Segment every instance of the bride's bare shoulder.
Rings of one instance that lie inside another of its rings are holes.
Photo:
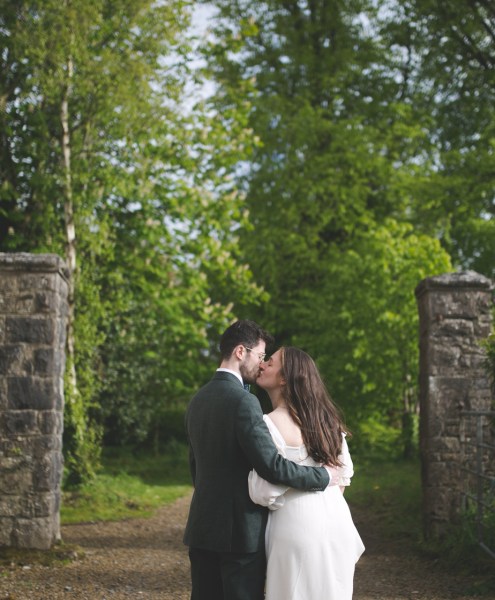
[[[269,417],[277,428],[284,439],[285,443],[289,446],[295,446],[295,447],[303,445],[303,440],[299,426],[293,421],[286,409],[278,408],[268,414]]]

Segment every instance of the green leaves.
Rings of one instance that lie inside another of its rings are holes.
[[[210,35],[201,43],[187,29],[193,2],[154,3],[149,0],[30,2],[0,0],[0,36],[4,49],[0,61],[0,250],[65,253],[63,196],[72,195],[77,244],[76,359],[81,405],[66,417],[71,468],[78,469],[77,447],[86,429],[94,433],[89,445],[96,443],[102,424],[108,441],[140,440],[159,433],[170,406],[180,406],[215,365],[217,337],[235,315],[256,318],[277,335],[277,342],[301,344],[316,357],[334,395],[365,444],[387,430],[387,439],[397,439],[401,412],[414,413],[417,368],[415,286],[424,277],[455,268],[471,268],[493,275],[494,112],[492,54],[487,5],[477,1],[437,3],[429,0],[328,2],[215,0],[219,12]],[[69,97],[67,113],[71,155],[70,190],[63,166],[61,101]]]
[[[5,219],[0,246],[2,250],[47,251],[64,255],[64,194],[70,193],[73,204],[77,249],[75,305],[75,363],[79,391],[67,387],[66,444],[68,480],[76,483],[89,477],[97,462],[101,432],[112,442],[140,441],[159,431],[169,406],[180,405],[215,366],[215,345],[219,334],[233,318],[232,303],[256,302],[261,292],[240,257],[237,230],[245,224],[241,196],[237,192],[230,173],[250,152],[251,142],[244,115],[246,111],[234,105],[225,113],[226,122],[219,122],[201,102],[192,111],[186,108],[185,89],[190,70],[187,60],[192,45],[187,33],[191,4],[180,0],[161,4],[145,0],[43,2],[30,4],[0,0],[1,34],[5,47],[0,84],[3,104],[0,155],[2,209]],[[61,99],[68,98],[67,115],[71,158],[69,190],[62,159]]]
[[[444,177],[447,162],[438,145],[442,126],[431,80],[420,80],[423,51],[414,23],[397,3],[398,18],[393,21],[391,6],[381,12],[373,3],[229,2],[217,1],[222,17],[217,26],[218,45],[208,54],[213,75],[220,86],[215,97],[219,118],[225,105],[240,102],[235,89],[250,80],[254,88],[250,94],[249,123],[261,143],[254,147],[249,163],[239,175],[254,232],[240,232],[241,245],[257,280],[270,294],[270,302],[256,310],[257,318],[277,334],[277,342],[301,345],[316,357],[337,401],[343,405],[351,427],[361,432],[361,444],[375,438],[372,432],[381,414],[381,427],[391,428],[390,439],[400,439],[393,431],[402,427],[402,413],[416,413],[417,351],[417,315],[414,289],[422,278],[452,269],[445,247],[453,249],[455,224],[463,222],[464,204],[458,189],[472,184],[474,178],[454,159],[455,172]],[[247,22],[254,24],[248,31],[242,24]],[[473,217],[479,209],[467,210]],[[231,46],[232,32],[238,33]]]

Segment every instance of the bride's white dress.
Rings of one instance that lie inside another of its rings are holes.
[[[364,546],[353,522],[348,505],[338,485],[328,486],[324,492],[302,492],[289,488],[272,484],[263,479],[253,470],[249,476],[249,492],[252,500],[271,509],[265,536],[267,560],[266,600],[352,600],[353,582],[355,565],[364,550]],[[264,418],[279,451],[282,455],[302,465],[316,466],[315,461],[308,455],[304,446],[298,447],[287,446],[279,431],[266,414]],[[344,435],[340,459],[344,466],[339,469],[340,478],[339,485],[349,485],[353,472],[353,465]]]

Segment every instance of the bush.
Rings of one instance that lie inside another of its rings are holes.
[[[442,539],[434,539],[423,543],[423,550],[448,568],[462,573],[476,576],[476,580],[469,592],[475,595],[481,595],[495,591],[495,579],[494,558],[483,549],[479,542],[476,506],[470,506],[461,516],[458,523],[452,525],[450,529]],[[482,524],[483,530],[483,542],[492,552],[495,548],[495,503],[492,511],[486,511]]]

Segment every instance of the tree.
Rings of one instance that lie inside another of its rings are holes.
[[[241,233],[241,244],[257,279],[270,295],[270,301],[257,311],[258,318],[276,333],[278,343],[296,343],[310,350],[321,366],[324,376],[350,415],[349,421],[362,427],[363,438],[377,440],[377,426],[400,425],[401,413],[413,414],[416,367],[416,312],[413,289],[422,277],[450,268],[449,258],[436,239],[438,222],[416,236],[411,229],[419,210],[423,188],[436,172],[434,143],[429,136],[430,115],[403,93],[403,81],[396,76],[387,44],[378,34],[380,13],[374,3],[363,0],[350,3],[326,1],[213,2],[221,11],[208,57],[219,88],[216,101],[220,111],[240,101],[237,91],[241,86],[251,85],[249,124],[260,141],[247,167],[240,171],[239,183],[244,187],[253,230]],[[382,356],[375,354],[373,345],[379,348]]]
[[[418,411],[417,384],[419,375],[418,354],[418,314],[414,290],[418,283],[427,276],[448,272],[451,268],[450,259],[437,240],[415,232],[411,225],[388,220],[368,232],[361,232],[350,245],[334,246],[325,267],[327,272],[322,288],[316,296],[306,289],[307,301],[299,301],[295,322],[301,324],[294,333],[293,342],[306,348],[316,357],[334,398],[344,410],[350,429],[357,434],[353,444],[368,452],[378,448],[387,449],[410,456],[414,447]]]
[[[391,66],[402,86],[404,98],[430,116],[429,135],[434,144],[432,155],[435,172],[422,188],[421,196],[414,209],[416,225],[426,231],[441,236],[442,242],[453,258],[455,264],[463,268],[472,268],[490,277],[495,276],[493,260],[495,229],[494,210],[495,181],[494,160],[495,94],[494,9],[492,4],[483,0],[453,0],[442,2],[435,0],[407,0],[403,2],[386,2],[381,30],[384,42],[390,46],[395,60]]]
[[[242,158],[249,147],[242,125],[234,127],[239,140],[230,140],[224,127],[199,107],[192,114],[183,107],[190,43],[185,34],[189,20],[189,3],[180,0],[163,3],[141,0],[98,1],[90,3],[81,0],[25,2],[0,1],[0,33],[4,47],[1,78],[2,120],[0,168],[4,179],[1,192],[4,236],[0,242],[3,251],[56,252],[65,256],[73,271],[73,300],[74,356],[68,367],[64,447],[69,481],[76,483],[90,476],[98,460],[102,425],[125,424],[120,440],[145,437],[168,405],[180,401],[205,373],[205,365],[213,360],[212,340],[233,317],[231,300],[240,304],[259,295],[248,268],[241,264],[234,230],[243,219],[228,174],[232,157]],[[230,272],[216,290],[222,265]]]

